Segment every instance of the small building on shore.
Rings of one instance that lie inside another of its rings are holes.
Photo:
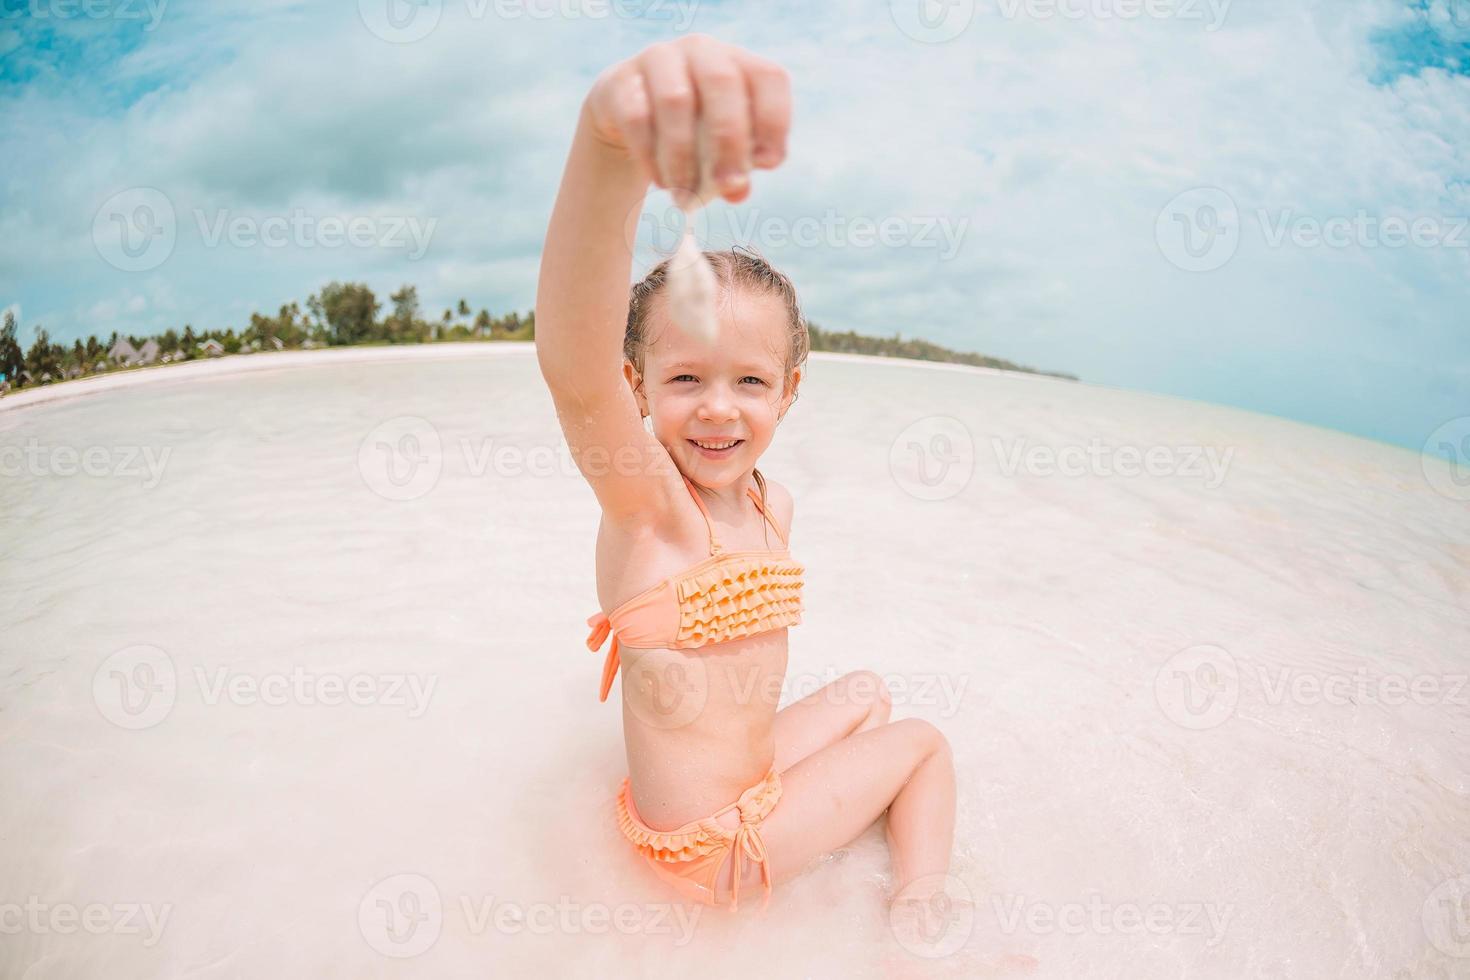
[[[158,360],[160,353],[160,346],[155,339],[149,338],[137,352],[137,362],[141,364],[151,364]]]
[[[139,351],[125,338],[120,338],[108,352],[107,357],[114,364],[122,366],[128,366],[137,362]]]

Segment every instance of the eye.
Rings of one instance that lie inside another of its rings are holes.
[[[752,381],[760,385],[764,385],[767,383],[762,379],[755,376],[747,376],[741,380],[743,381]]]
[[[693,381],[698,380],[693,375],[687,374],[682,374],[671,379],[672,383],[686,379]]]

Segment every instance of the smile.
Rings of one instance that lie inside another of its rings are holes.
[[[735,439],[717,440],[696,440],[690,439],[689,442],[707,455],[719,456],[728,454],[735,448],[742,444],[744,440]]]

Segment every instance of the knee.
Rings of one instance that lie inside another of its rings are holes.
[[[873,671],[861,670],[848,673],[844,678],[850,695],[858,703],[866,705],[868,709],[868,725],[874,726],[888,723],[891,714],[892,704],[891,692],[882,677]]]
[[[937,755],[952,760],[952,749],[947,738],[939,728],[926,720],[915,718],[906,718],[892,724],[902,726],[926,758]]]

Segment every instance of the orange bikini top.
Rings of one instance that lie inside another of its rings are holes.
[[[754,488],[746,491],[782,542],[782,549],[722,552],[706,507],[689,478],[683,480],[698,506],[709,530],[710,557],[629,599],[607,615],[599,611],[586,621],[593,631],[586,641],[589,650],[598,651],[610,632],[614,638],[603,668],[598,700],[605,701],[620,666],[620,644],[642,649],[685,649],[737,639],[801,623],[804,566],[790,557],[785,534],[762,506]]]

